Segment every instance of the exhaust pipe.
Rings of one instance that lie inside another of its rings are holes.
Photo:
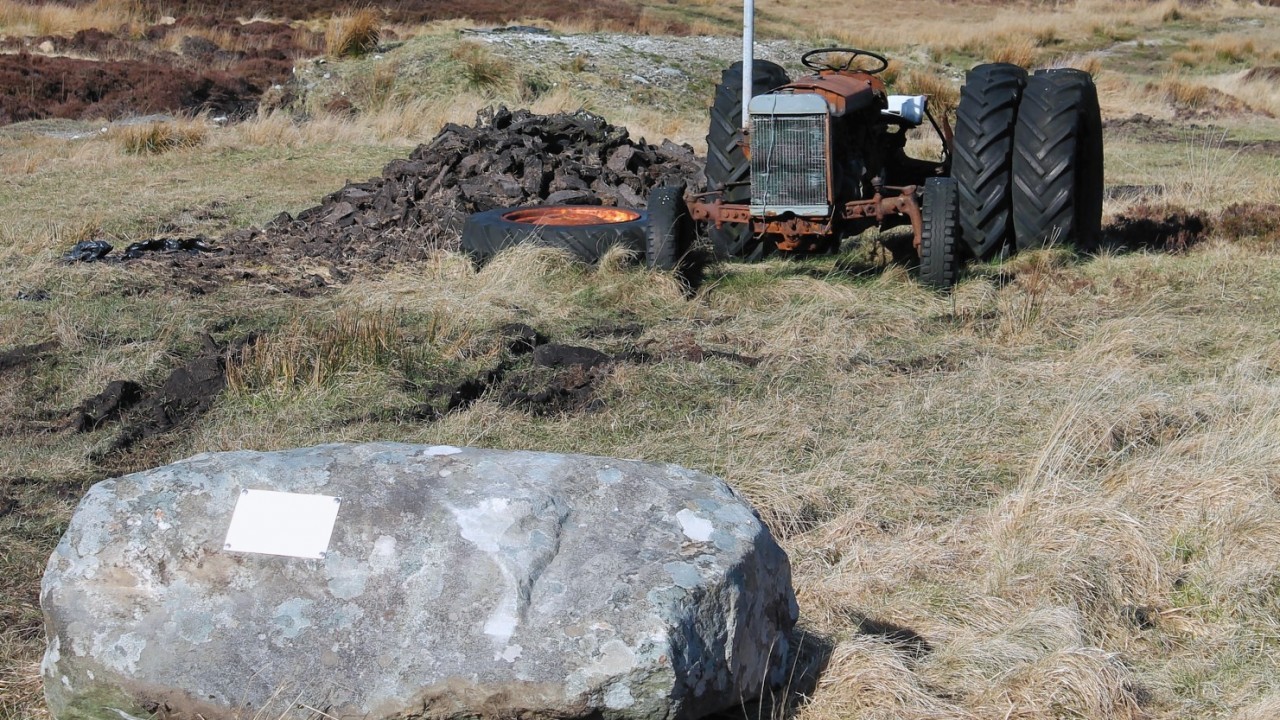
[[[742,93],[741,123],[744,134],[750,130],[750,117],[748,107],[753,92],[754,40],[754,0],[744,0],[743,39],[742,59],[743,63],[742,82],[743,82]]]

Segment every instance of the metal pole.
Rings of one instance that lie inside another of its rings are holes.
[[[741,124],[744,132],[749,131],[750,117],[748,108],[753,90],[753,82],[754,18],[754,0],[744,0],[743,43],[742,60],[743,64],[742,79],[743,84],[742,95]]]

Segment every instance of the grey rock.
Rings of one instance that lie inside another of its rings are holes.
[[[789,636],[798,614],[786,557],[749,506],[719,479],[676,466],[595,457],[378,443],[322,446],[289,451],[204,454],[161,468],[98,483],[86,494],[48,564],[40,592],[49,642],[42,667],[47,698],[55,718],[307,718],[510,717],[690,719],[732,707],[784,682],[790,657]],[[223,544],[237,500],[244,489],[341,496],[336,524],[323,560],[226,551]]]

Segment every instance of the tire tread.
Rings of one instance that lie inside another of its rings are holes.
[[[985,259],[1013,240],[1011,167],[1018,105],[1027,79],[1026,69],[1005,62],[978,65],[968,73],[957,111],[952,172],[958,183],[962,238],[975,258]]]

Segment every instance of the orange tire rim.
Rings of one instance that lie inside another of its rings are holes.
[[[589,206],[547,206],[517,209],[503,214],[502,219],[511,222],[539,226],[583,226],[631,222],[640,218],[640,214],[633,210],[611,207]]]

